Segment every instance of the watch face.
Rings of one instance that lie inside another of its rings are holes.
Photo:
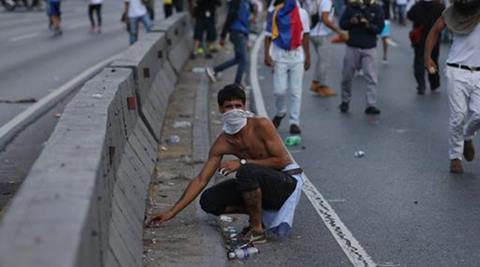
[[[241,159],[240,162],[241,165],[245,165],[247,163],[245,159]]]

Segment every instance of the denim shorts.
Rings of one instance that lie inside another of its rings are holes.
[[[222,214],[227,206],[236,207],[244,207],[242,192],[247,192],[260,188],[262,197],[262,209],[267,210],[279,210],[291,194],[296,189],[297,180],[292,176],[278,170],[253,164],[246,164],[237,171],[236,179],[230,179],[219,183],[209,188],[203,192],[200,200],[200,204],[203,210],[209,213],[216,215]]]
[[[51,16],[59,16],[61,15],[60,6],[60,1],[49,1],[48,15]]]

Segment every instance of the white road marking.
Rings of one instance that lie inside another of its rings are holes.
[[[308,178],[306,174],[304,174],[304,181],[303,192],[307,197],[337,242],[354,267],[361,266],[367,267],[372,266],[377,266],[370,256],[367,253],[349,230],[340,219],[334,210],[327,201]],[[262,33],[256,41],[250,58],[251,62],[250,71],[250,76],[252,89],[256,110],[258,115],[268,117],[265,107],[258,79],[257,68],[257,62],[260,46],[263,42],[265,35]]]
[[[0,128],[0,149],[3,149],[15,136],[36,119],[42,115],[59,102],[62,99],[67,96],[77,87],[120,55],[120,53],[100,62],[84,71],[71,80],[67,82],[44,97],[37,102],[31,105],[25,110],[16,116]]]
[[[38,36],[38,33],[29,33],[31,34],[27,34],[18,36],[12,38],[11,37],[9,41],[11,42],[15,42],[31,38]]]

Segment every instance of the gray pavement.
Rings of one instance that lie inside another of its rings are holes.
[[[82,1],[63,1],[62,6],[62,25],[64,34],[60,37],[54,38],[48,28],[48,19],[45,12],[36,11],[26,12],[23,7],[13,12],[0,11],[0,79],[0,125],[3,125],[30,106],[32,103],[3,103],[4,100],[13,101],[25,99],[40,99],[92,66],[128,48],[128,35],[124,28],[124,24],[120,22],[120,16],[123,11],[123,2],[105,2],[102,7],[103,25],[101,34],[93,34],[89,32],[90,28],[87,11],[88,2]],[[13,195],[23,180],[42,149],[42,145],[49,137],[68,99],[60,103],[36,122],[27,128],[0,153],[0,211]],[[156,14],[158,19],[163,18],[162,5],[156,4]]]
[[[399,46],[390,49],[389,64],[379,66],[379,97],[378,106],[383,112],[378,118],[365,116],[365,84],[360,76],[355,79],[353,89],[353,99],[349,114],[341,114],[338,109],[340,101],[340,76],[344,50],[344,45],[336,45],[333,51],[329,75],[330,85],[337,89],[337,97],[321,98],[309,92],[311,70],[305,75],[301,124],[304,149],[291,148],[293,155],[305,170],[311,180],[333,207],[342,220],[376,263],[385,266],[476,266],[480,260],[480,242],[470,237],[478,235],[480,230],[475,223],[480,217],[480,210],[475,204],[478,200],[480,169],[477,160],[464,164],[466,173],[462,175],[453,175],[449,173],[447,133],[448,110],[444,79],[440,94],[416,95],[416,86],[412,71],[413,53],[407,42],[408,27],[401,28],[393,25],[393,38]],[[278,246],[277,252],[270,257],[258,257],[258,265],[268,265],[269,260],[278,259],[278,255],[285,255],[289,266],[348,266],[349,264],[341,254],[319,217],[313,212],[309,203],[303,197],[298,210],[292,236],[301,236],[302,242],[290,242],[285,246]],[[273,116],[274,112],[271,77],[271,71],[263,66],[263,59],[259,57],[259,77],[268,113]],[[285,119],[279,131],[282,136],[288,136],[288,123]],[[354,152],[358,150],[364,150],[367,156],[355,159]],[[444,62],[448,47],[443,45],[441,62]]]

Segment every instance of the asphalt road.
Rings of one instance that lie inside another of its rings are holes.
[[[408,28],[393,25],[393,39],[399,45],[390,49],[389,62],[385,65],[379,64],[379,97],[378,106],[383,113],[377,117],[366,116],[363,112],[365,108],[365,84],[361,76],[355,79],[353,87],[353,97],[348,114],[341,114],[338,109],[340,101],[340,78],[344,49],[344,45],[334,45],[329,73],[329,82],[337,91],[337,97],[323,98],[313,95],[309,90],[312,71],[307,72],[304,78],[301,121],[303,149],[297,147],[291,148],[292,154],[301,165],[312,182],[329,202],[346,226],[378,266],[478,266],[480,262],[480,228],[477,223],[480,219],[480,209],[477,204],[480,200],[480,175],[479,160],[464,164],[465,175],[449,174],[448,144],[447,138],[448,108],[444,77],[440,94],[416,95],[416,84],[412,72],[413,52],[407,41]],[[294,227],[289,237],[283,242],[266,247],[252,263],[260,265],[279,264],[285,266],[351,266],[350,262],[306,197],[303,196],[296,214]],[[274,117],[271,70],[263,65],[263,48],[258,59],[260,84],[269,116]],[[284,137],[288,135],[288,123],[286,118],[278,132]],[[365,158],[354,158],[354,152],[359,150],[365,151]],[[444,62],[448,46],[443,44],[441,62]],[[480,148],[478,139],[474,142]]]
[[[62,2],[62,20],[63,36],[52,38],[53,33],[48,29],[48,19],[44,11],[34,11],[28,12],[22,7],[13,12],[0,11],[0,126],[6,123],[28,107],[32,103],[4,103],[10,101],[40,99],[90,67],[128,48],[128,35],[124,28],[124,24],[120,22],[120,17],[123,11],[123,1],[105,1],[102,8],[103,18],[102,34],[90,33],[90,24],[87,13],[88,1],[68,0]],[[44,142],[48,139],[68,98],[16,137],[0,154],[0,210],[15,192],[25,177],[41,150]],[[159,2],[156,7],[157,11],[157,18],[163,16]]]

